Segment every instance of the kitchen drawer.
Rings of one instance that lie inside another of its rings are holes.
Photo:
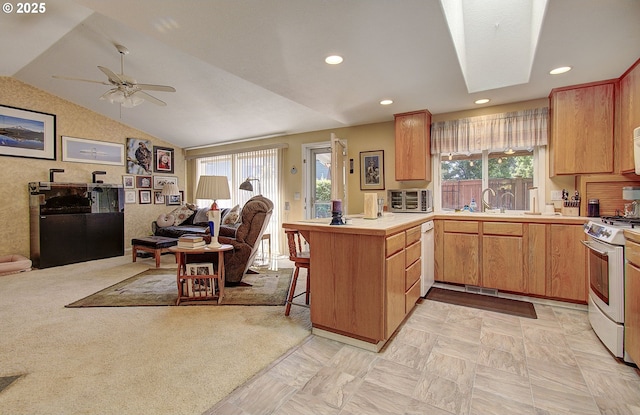
[[[421,285],[419,280],[413,284],[410,289],[406,292],[405,297],[405,314],[408,314],[413,308],[420,297],[420,291]]]
[[[410,245],[417,241],[419,241],[421,237],[421,226],[417,226],[412,228],[411,228],[406,231],[406,245]]]
[[[421,271],[421,261],[417,261],[407,268],[405,272],[405,290],[408,290],[414,283],[420,279]]]
[[[386,238],[386,256],[387,258],[400,251],[405,248],[405,232],[400,232],[400,233],[390,236]]]
[[[625,256],[628,262],[635,265],[636,267],[640,267],[640,244],[627,240],[625,244]]]
[[[421,255],[421,249],[422,245],[420,241],[418,241],[411,245],[410,245],[406,248],[405,265],[407,267],[414,263],[416,260],[420,259]]]
[[[483,235],[494,235],[517,236],[523,236],[523,223],[493,222],[483,222]]]
[[[479,229],[479,222],[475,221],[466,221],[448,220],[444,222],[444,232],[459,233],[464,233],[477,234]]]

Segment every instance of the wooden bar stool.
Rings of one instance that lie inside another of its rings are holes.
[[[300,234],[297,230],[285,229],[290,255],[289,259],[294,262],[295,268],[290,287],[286,304],[285,315],[289,317],[291,306],[292,304],[305,307],[309,307],[310,295],[310,253],[307,251],[302,251],[302,239]],[[295,295],[295,291],[300,268],[306,268],[307,270],[306,292]],[[303,294],[307,295],[305,304],[298,303],[294,303],[293,299]]]

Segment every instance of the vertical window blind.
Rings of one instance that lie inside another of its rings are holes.
[[[271,148],[230,154],[216,155],[196,159],[196,175],[198,180],[201,175],[209,175],[226,176],[229,181],[231,200],[219,200],[218,205],[222,208],[230,208],[236,205],[243,206],[251,197],[261,194],[272,201],[274,205],[273,213],[265,232],[270,234],[272,252],[280,255],[280,235],[281,225],[280,208],[282,195],[280,194],[281,148]],[[240,184],[247,179],[258,179],[250,181],[253,187],[253,191],[239,190]],[[198,206],[203,207],[207,206],[212,202],[208,201],[196,200]],[[268,250],[265,245],[265,255]]]

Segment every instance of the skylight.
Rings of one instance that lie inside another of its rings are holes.
[[[529,81],[534,58],[548,0],[440,0],[449,28],[469,94],[477,92],[526,83]]]

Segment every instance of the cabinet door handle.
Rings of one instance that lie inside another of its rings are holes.
[[[589,249],[603,256],[608,256],[608,252],[605,252],[597,249],[591,246],[590,242],[581,240],[580,242],[584,245]]]

